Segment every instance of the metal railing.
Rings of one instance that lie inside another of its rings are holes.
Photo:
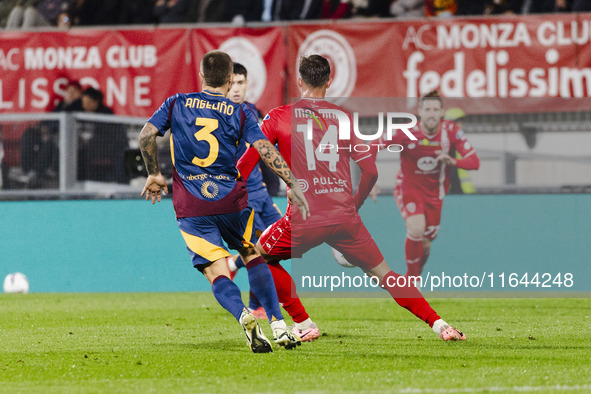
[[[0,133],[4,156],[2,163],[2,187],[0,191],[0,199],[23,198],[57,198],[61,196],[107,197],[124,194],[136,194],[140,188],[134,180],[141,175],[141,168],[130,170],[130,156],[137,155],[137,135],[147,119],[99,114],[73,113],[62,112],[41,114],[8,114],[0,115]]]
[[[145,171],[138,147],[137,138],[146,118],[80,113],[45,113],[41,114],[0,114],[0,141],[3,147],[1,199],[118,198],[137,197],[145,178]],[[591,112],[566,113],[475,115],[465,117],[463,125],[482,162],[480,170],[472,173],[471,178],[478,193],[504,193],[591,192]],[[390,193],[399,165],[399,154],[380,153],[377,163],[380,171],[378,185],[384,193]],[[159,159],[165,176],[172,176],[172,169],[168,139],[159,137]],[[35,159],[45,159],[46,163],[30,163]]]

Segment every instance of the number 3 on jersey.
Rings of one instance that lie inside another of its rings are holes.
[[[201,167],[207,167],[214,163],[218,156],[219,152],[219,143],[215,136],[211,133],[218,128],[218,120],[209,118],[196,118],[195,125],[198,126],[204,126],[194,134],[195,138],[199,141],[206,141],[209,145],[209,155],[203,159],[196,156],[192,159],[192,163]]]
[[[339,160],[338,145],[338,128],[334,125],[329,126],[318,145],[317,149],[314,149],[313,144],[313,138],[312,121],[310,120],[306,125],[297,125],[297,131],[303,133],[305,151],[308,170],[316,170],[316,160],[321,161],[328,162],[330,171],[336,171],[336,166]]]

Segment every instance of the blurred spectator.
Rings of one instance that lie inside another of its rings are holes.
[[[523,13],[526,14],[549,13],[554,12],[557,0],[525,0],[523,7]]]
[[[261,21],[263,10],[263,0],[226,0],[224,12],[224,21],[230,21],[234,23],[241,21]]]
[[[325,19],[336,19],[347,18],[351,16],[351,0],[281,0],[276,6],[275,12],[280,20],[302,20]]]
[[[281,0],[281,2],[278,6],[277,14],[279,20],[295,20],[318,19],[320,18],[322,7],[322,1],[316,0]]]
[[[82,87],[78,81],[73,80],[68,83],[66,90],[66,94],[63,101],[60,101],[54,109],[53,112],[76,112],[83,111],[82,102]]]
[[[194,22],[188,20],[188,12],[191,4],[191,0],[156,0],[153,9],[153,15],[157,18],[158,22],[163,24],[170,23],[181,23]]]
[[[393,1],[383,0],[368,0],[364,2],[358,1],[357,0],[357,4],[353,4],[355,9],[354,14],[358,16],[371,17],[390,17],[390,6]]]
[[[200,22],[221,22],[223,19],[226,1],[227,0],[201,0],[199,6],[197,21]]]
[[[321,15],[322,19],[338,19],[349,18],[351,15],[351,0],[324,0]]]
[[[455,15],[457,10],[458,5],[456,0],[425,0],[425,16],[431,17],[434,16],[445,18],[451,17]]]
[[[120,16],[120,7],[125,3],[118,0],[76,0],[71,11],[71,16],[75,25],[84,26],[111,25],[117,24]]]
[[[486,6],[489,2],[488,0],[457,0],[457,8],[456,15],[480,15],[484,14],[484,10]]]
[[[261,21],[265,22],[269,22],[275,19],[275,12],[276,3],[278,3],[274,0],[262,0],[262,10]]]
[[[72,25],[72,20],[68,11],[63,11],[58,15],[57,26],[59,28],[67,29],[71,27]]]
[[[129,183],[128,175],[125,169],[125,152],[128,148],[128,140],[125,129],[120,124],[95,121],[79,121],[79,141],[78,180],[90,180],[108,182]],[[82,98],[82,105],[86,113],[113,114],[112,110],[103,104],[103,93],[97,89],[90,87],[84,91]]]
[[[575,12],[586,12],[591,11],[591,1],[587,0],[574,0],[572,7],[572,11]]]
[[[28,128],[22,136],[20,149],[21,167],[23,174],[19,179],[25,184],[27,188],[56,188],[58,177],[58,162],[57,129],[55,121],[43,121]]]
[[[6,27],[9,16],[17,5],[24,9],[32,5],[34,6],[37,0],[0,0],[0,27]],[[22,20],[21,21],[18,26],[22,25]],[[22,13],[20,18],[22,19]]]
[[[521,14],[523,10],[523,0],[489,0],[484,9],[484,15],[505,14]]]
[[[155,0],[127,0],[122,2],[118,22],[120,24],[153,24],[157,22],[157,18],[153,15],[153,9],[155,4]]]
[[[572,1],[566,0],[556,0],[555,5],[554,11],[557,12],[569,12],[572,10],[573,6]]]
[[[93,87],[89,87],[84,90],[81,99],[82,107],[85,112],[96,113],[109,114],[113,114],[112,110],[104,105],[103,101],[104,97],[103,92]]]
[[[425,0],[394,0],[390,5],[389,12],[391,16],[396,17],[413,18],[417,18],[424,17],[426,11],[426,7]]]
[[[63,13],[68,13],[69,8],[72,0],[45,0],[31,1],[25,0],[16,4],[11,11],[6,24],[6,29],[29,28],[35,27],[58,26],[58,16]]]

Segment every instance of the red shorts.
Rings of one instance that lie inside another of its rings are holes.
[[[384,258],[375,242],[363,223],[359,215],[355,215],[352,221],[335,225],[306,228],[302,226],[292,230],[291,218],[287,214],[264,231],[259,240],[261,245],[268,255],[281,260],[292,258],[299,258],[306,252],[316,246],[326,243],[341,252],[349,263],[365,269],[372,269],[382,262]]]
[[[421,214],[425,216],[426,223],[424,237],[428,239],[433,240],[437,237],[440,225],[442,205],[442,200],[434,201],[431,199],[425,198],[423,193],[415,189],[405,188],[403,193],[402,187],[397,185],[394,190],[394,196],[396,204],[404,220],[411,216]]]

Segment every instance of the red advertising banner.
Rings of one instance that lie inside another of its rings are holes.
[[[540,16],[438,20],[425,20],[389,23],[351,24],[315,25],[293,25],[288,27],[289,69],[295,73],[298,56],[317,53],[327,56],[334,67],[333,84],[326,94],[335,97],[416,97],[437,88],[445,97],[513,97],[588,97],[591,93],[591,14],[561,14]],[[537,111],[534,100],[527,100],[529,107],[515,108],[515,100],[495,100],[501,110]],[[295,97],[299,94],[294,78],[290,78],[288,94]],[[504,102],[512,104],[505,108]]]
[[[296,81],[298,56],[314,53],[328,56],[334,69],[333,82],[327,94],[334,97],[414,97],[436,88],[446,97],[506,97],[514,100],[494,100],[490,111],[540,111],[531,99],[516,109],[515,100],[522,97],[590,97],[591,90],[591,14],[557,14],[553,15],[440,20],[430,19],[400,22],[384,21],[296,25],[284,27],[188,29],[158,28],[123,30],[76,29],[43,33],[0,31],[0,113],[23,112],[43,112],[51,109],[62,96],[68,79],[77,79],[83,84],[100,88],[105,94],[105,103],[119,115],[149,116],[165,98],[178,92],[199,90],[198,72],[201,55],[212,49],[225,50],[237,61],[243,63],[249,72],[249,88],[247,98],[265,112],[299,95]]]
[[[191,92],[199,89],[198,75],[200,60],[207,51],[219,48],[229,53],[235,61],[243,62],[249,72],[249,87],[247,99],[259,105],[265,111],[282,104],[284,91],[284,72],[286,55],[281,28],[245,29],[220,29],[207,30],[201,29],[144,29],[117,31],[72,29],[66,32],[25,33],[17,32],[2,32],[0,43],[0,113],[19,112],[43,112],[52,109],[57,101],[63,99],[67,82],[71,79],[79,80],[83,86],[93,86],[102,90],[105,95],[105,104],[113,109],[115,114],[148,117],[169,96],[179,92]]]
[[[2,72],[0,82],[0,111],[5,112],[41,112],[51,109],[65,94],[64,90],[69,79],[79,80],[82,85],[100,88],[104,92],[106,105],[112,108],[116,114],[127,115],[147,116],[170,94],[171,90],[181,84],[194,84],[191,65],[185,62],[186,34],[181,30],[156,31],[152,30],[113,31],[93,30],[71,30],[67,32],[24,33],[4,32],[0,44],[0,68]]]
[[[205,53],[214,49],[218,49],[228,53],[234,61],[243,64],[247,70],[248,86],[246,100],[257,105],[258,109],[264,114],[275,107],[283,104],[284,97],[286,54],[282,29],[277,27],[255,29],[249,28],[230,28],[196,29],[191,31],[192,56],[194,60],[194,73],[198,75],[200,64],[200,60]]]

